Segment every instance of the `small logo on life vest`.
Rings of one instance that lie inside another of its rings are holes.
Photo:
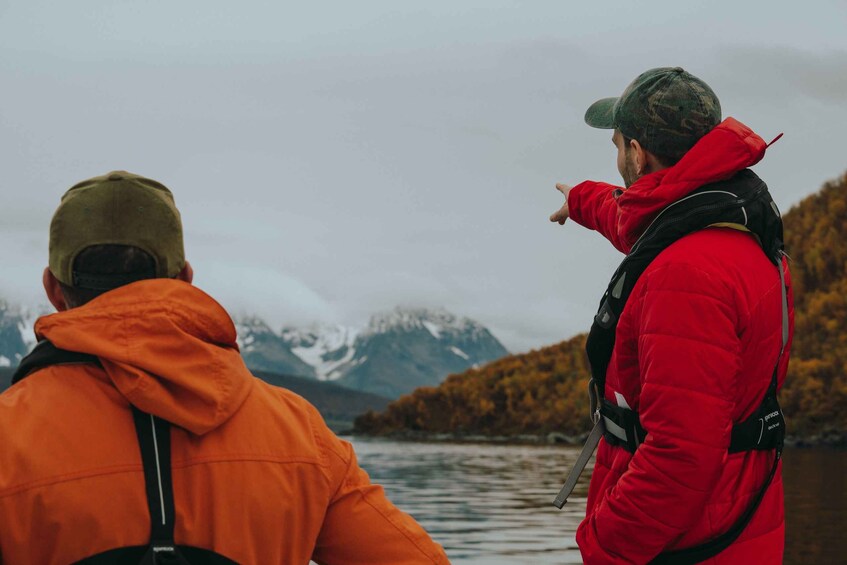
[[[764,417],[765,424],[766,423],[773,418],[777,417],[780,413],[779,411],[775,411],[768,414]],[[769,431],[774,429],[780,427],[780,422],[779,420],[767,426],[767,430]]]

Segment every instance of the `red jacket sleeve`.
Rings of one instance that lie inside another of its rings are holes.
[[[585,181],[573,187],[568,195],[568,206],[570,218],[579,224],[589,229],[597,231],[605,237],[620,251],[626,253],[618,233],[618,219],[619,209],[615,195],[616,191],[622,191],[622,188],[606,183],[591,181]]]
[[[724,466],[731,435],[733,400],[732,389],[740,369],[740,341],[737,334],[737,314],[731,289],[692,265],[673,263],[656,268],[645,281],[640,312],[635,312],[639,331],[638,352],[642,388],[636,408],[648,433],[645,441],[634,454],[625,473],[578,528],[577,539],[585,564],[647,563],[677,540],[698,521]]]

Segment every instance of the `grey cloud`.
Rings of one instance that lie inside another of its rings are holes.
[[[718,55],[718,62],[725,69],[721,72],[725,76],[734,76],[738,80],[746,80],[755,87],[759,97],[795,100],[809,98],[830,105],[844,106],[847,89],[847,50],[810,51],[792,46],[772,45],[770,46],[735,46],[722,49]]]
[[[487,2],[434,2],[415,7],[389,2],[338,3],[335,8],[251,1],[238,4],[212,0],[203,2],[8,3],[0,23],[0,65],[4,102],[0,109],[0,148],[4,161],[0,211],[0,258],[9,265],[0,282],[0,294],[38,295],[50,216],[65,188],[79,180],[120,167],[159,179],[173,189],[185,222],[187,253],[196,267],[198,283],[235,311],[263,313],[274,326],[318,320],[362,324],[372,312],[401,304],[443,306],[491,326],[513,352],[551,343],[587,329],[596,303],[620,256],[599,236],[570,224],[561,229],[546,219],[562,203],[554,182],[619,181],[608,133],[588,128],[581,122],[585,107],[597,98],[618,94],[637,73],[651,66],[681,63],[716,87],[727,111],[766,135],[787,134],[758,168],[784,209],[845,168],[840,139],[847,111],[836,99],[843,92],[845,40],[835,3],[814,14],[803,6],[772,6],[766,15],[730,2],[683,8],[671,1],[647,13],[628,2],[591,4]],[[774,33],[799,21],[815,31],[782,38],[779,49],[772,48]]]

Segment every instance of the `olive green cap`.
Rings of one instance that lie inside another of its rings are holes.
[[[717,96],[705,82],[679,67],[651,69],[638,76],[626,89],[620,97],[604,98],[591,105],[585,115],[585,121],[590,126],[603,129],[618,129],[624,136],[637,140],[645,148],[655,154],[665,156],[680,156],[690,149],[695,143],[721,121],[721,107]]]
[[[76,184],[64,194],[51,222],[49,248],[49,269],[59,281],[70,286],[87,286],[75,280],[74,262],[78,254],[86,248],[97,245],[123,245],[136,247],[148,253],[156,261],[156,278],[173,278],[182,270],[185,264],[181,219],[170,190],[159,182],[123,171],[115,171]]]

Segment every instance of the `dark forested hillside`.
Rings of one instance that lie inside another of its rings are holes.
[[[420,388],[390,404],[383,414],[367,413],[356,420],[356,430],[365,433],[388,433],[404,430],[437,433],[441,432],[496,435],[542,434],[554,431],[569,435],[578,435],[585,431],[589,423],[586,387],[588,367],[584,351],[585,335],[580,335],[568,341],[525,354],[508,356],[483,367],[448,377],[440,386]]]
[[[352,390],[334,383],[305,378],[254,371],[254,375],[272,385],[285,388],[303,397],[315,406],[329,426],[337,431],[349,431],[356,416],[368,410],[382,410],[389,404],[390,399],[371,393]]]
[[[786,231],[786,250],[791,257],[796,309],[795,334],[789,375],[781,396],[791,431],[803,436],[832,433],[841,436],[847,433],[847,174],[840,179],[826,184],[821,191],[806,198],[784,216]]]
[[[333,383],[304,378],[264,372],[254,372],[257,377],[273,385],[285,388],[305,398],[317,408],[330,427],[336,430],[349,430],[356,415],[369,410],[382,410],[389,403],[390,399],[364,392],[351,390]],[[6,367],[0,367],[0,393],[9,386],[14,369]]]
[[[847,432],[847,180],[847,176],[824,186],[821,191],[805,199],[784,215],[786,230],[786,250],[790,256],[796,308],[795,335],[789,374],[780,398],[788,418],[790,434],[805,438],[829,436],[843,438]],[[526,354],[506,357],[484,367],[449,377],[441,386],[422,388],[393,402],[382,414],[369,413],[357,419],[355,428],[364,433],[387,433],[408,431],[503,435],[559,433],[574,436],[587,431],[587,362],[583,350],[585,336],[579,336],[562,343]]]

